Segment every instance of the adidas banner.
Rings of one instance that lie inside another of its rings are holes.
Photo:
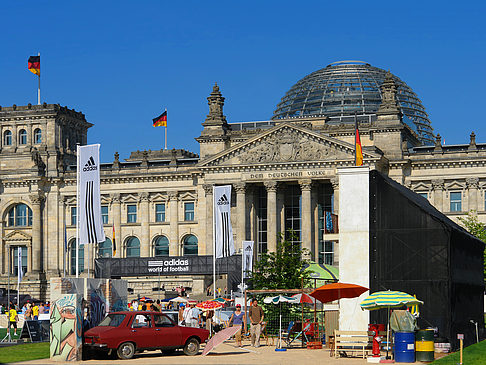
[[[79,240],[80,244],[105,242],[105,236],[103,228],[101,212],[100,191],[99,149],[101,145],[93,144],[95,145],[78,146],[78,164],[77,168],[78,174],[79,200],[78,198]]]
[[[235,252],[231,222],[230,212],[231,206],[231,186],[213,186],[214,208],[215,240],[215,248],[216,258],[228,257],[234,254]]]
[[[245,279],[251,277],[252,268],[253,260],[253,250],[254,242],[252,241],[244,241],[242,242],[243,250],[243,276]]]

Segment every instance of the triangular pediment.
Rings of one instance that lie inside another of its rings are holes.
[[[22,231],[14,230],[16,231],[11,232],[4,237],[4,240],[7,241],[22,242],[29,241],[31,240],[31,236],[28,234]]]
[[[320,134],[300,126],[289,123],[281,123],[276,126],[266,131],[239,144],[208,158],[200,163],[200,167],[211,166],[269,164],[322,161],[334,161],[354,159],[354,145],[342,141],[331,137]],[[381,156],[377,153],[367,151],[363,151],[364,159],[379,159]]]

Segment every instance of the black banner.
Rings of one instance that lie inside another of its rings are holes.
[[[20,338],[29,338],[33,342],[49,342],[49,332],[50,320],[28,320],[25,321],[22,329]]]

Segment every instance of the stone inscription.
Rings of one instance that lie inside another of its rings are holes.
[[[295,171],[273,172],[269,172],[255,173],[245,174],[245,178],[247,181],[256,180],[266,180],[285,179],[308,178],[329,178],[335,176],[331,171],[321,170],[305,170],[303,171]]]

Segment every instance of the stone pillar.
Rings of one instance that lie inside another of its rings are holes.
[[[267,193],[267,252],[275,252],[277,244],[277,199],[276,194],[278,185],[276,181],[268,181],[264,183]]]
[[[32,273],[38,276],[42,269],[42,254],[41,229],[42,225],[41,216],[41,205],[43,197],[38,194],[31,194],[29,197],[31,201],[32,205],[33,222],[32,223],[32,248],[31,252],[32,258]]]
[[[203,187],[205,193],[206,215],[205,217],[206,221],[206,255],[213,255],[213,185],[209,184],[204,184]]]
[[[484,208],[482,205],[481,208],[479,203],[478,196],[478,192],[479,178],[477,177],[466,178],[466,182],[468,190],[468,205],[467,209],[463,209],[463,210],[468,211],[473,210],[477,211],[479,210],[483,210]]]
[[[169,247],[169,256],[177,256],[180,254],[179,245],[178,222],[178,195],[176,191],[171,191],[168,193],[169,199],[169,215],[170,213],[169,219],[170,227],[169,242],[170,240]]]
[[[237,183],[235,185],[237,205],[237,229],[235,249],[238,253],[238,249],[242,248],[242,241],[246,239],[246,183]]]
[[[333,198],[333,213],[337,215],[339,214],[339,179],[336,177],[332,178],[330,180],[333,190],[334,197]]]
[[[302,227],[302,248],[308,250],[312,260],[314,260],[314,248],[312,236],[312,222],[311,199],[311,190],[312,182],[309,178],[309,180],[300,180],[299,183],[301,189],[302,199],[301,223]]]
[[[113,221],[112,223],[114,227],[115,233],[115,243],[117,247],[115,257],[124,257],[123,249],[123,245],[121,233],[121,210],[120,193],[115,193],[111,195],[111,199],[113,216]],[[112,241],[113,243],[113,236]]]
[[[432,180],[432,187],[434,192],[433,197],[433,204],[439,211],[444,212],[443,201],[444,181],[443,179],[434,179],[436,180]]]
[[[146,192],[142,192],[138,194],[140,204],[140,208],[141,230],[141,257],[151,257],[151,247],[150,236],[149,223],[150,219],[149,214],[149,194]]]

